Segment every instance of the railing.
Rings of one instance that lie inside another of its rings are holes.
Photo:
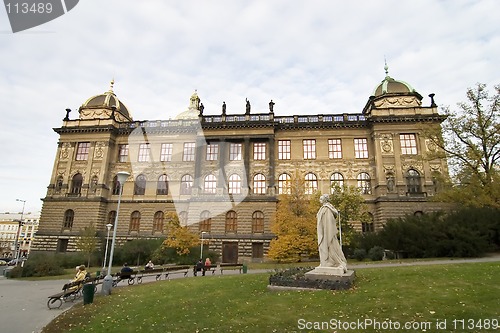
[[[273,121],[274,123],[285,124],[291,124],[298,123],[302,124],[307,123],[343,123],[362,122],[367,120],[366,116],[362,114],[323,115],[305,115],[283,116],[274,116],[271,114],[254,114],[252,115],[231,115],[203,116],[201,121],[204,123],[230,123],[253,122],[266,122]],[[178,120],[164,120],[142,121],[136,121],[120,124],[120,128],[156,128],[179,127],[200,126],[200,119],[182,119]]]

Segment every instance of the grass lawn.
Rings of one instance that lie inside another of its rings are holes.
[[[176,279],[114,289],[110,297],[96,296],[93,304],[86,305],[78,304],[57,318],[44,329],[42,333],[77,332],[271,332],[393,332],[397,324],[401,325],[400,332],[494,332],[486,326],[500,320],[500,263],[468,263],[462,264],[358,269],[355,288],[348,291],[267,291],[269,274],[249,274]],[[374,325],[348,328],[342,325],[357,325],[358,321],[372,320]],[[410,323],[413,328],[403,329],[405,323]],[[341,328],[333,326],[341,320]]]

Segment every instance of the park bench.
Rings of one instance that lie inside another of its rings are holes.
[[[83,286],[86,281],[79,281],[77,282],[70,282],[63,285],[62,291],[53,295],[48,296],[48,300],[47,305],[49,309],[60,308],[63,302],[66,302],[70,300],[73,301],[80,297]]]
[[[221,263],[220,266],[220,271],[222,276],[224,270],[233,270],[238,269],[240,274],[241,274],[243,268],[243,264],[227,263]]]
[[[217,265],[212,265],[208,267],[206,266],[203,267],[203,272],[204,270],[206,275],[206,272],[211,272],[213,276],[215,274],[217,267]],[[197,276],[197,272],[198,273],[196,265],[194,265],[193,268],[193,275],[196,276]]]
[[[135,278],[138,273],[138,271],[136,270],[131,271],[133,272],[129,272],[125,273],[119,272],[115,274],[115,278],[113,281],[113,287],[116,287],[120,281],[125,280],[127,280],[128,284],[129,285],[133,285],[135,281]]]
[[[142,281],[143,277],[151,276],[155,276],[156,281],[161,280],[161,275],[163,274],[164,270],[163,266],[158,268],[150,269],[139,270],[137,277],[137,280],[139,284],[143,282]]]
[[[185,278],[186,277],[189,271],[190,267],[189,265],[175,265],[171,266],[167,266],[163,267],[163,269],[165,274],[165,278],[168,279],[169,275],[174,274],[183,273]]]

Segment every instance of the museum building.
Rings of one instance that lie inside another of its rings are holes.
[[[186,225],[206,240],[205,248],[218,252],[223,262],[236,262],[240,259],[260,260],[266,256],[270,240],[275,236],[270,232],[279,195],[286,192],[292,177],[302,177],[308,195],[314,192],[331,193],[333,184],[357,186],[366,202],[372,223],[353,222],[354,227],[363,232],[377,231],[388,219],[411,214],[420,214],[441,209],[440,203],[430,201],[440,186],[437,180],[448,175],[446,159],[424,159],[427,153],[436,151],[437,147],[423,135],[424,128],[439,128],[445,116],[439,114],[432,93],[427,106],[422,105],[422,96],[408,84],[389,77],[386,66],[386,76],[375,88],[361,112],[355,114],[275,115],[272,99],[266,112],[254,112],[248,100],[241,112],[227,113],[225,102],[217,114],[206,114],[196,91],[190,98],[188,110],[169,120],[134,120],[128,109],[115,95],[112,83],[108,92],[88,98],[78,110],[78,118],[71,119],[69,108],[61,126],[54,129],[59,138],[54,166],[43,205],[36,238],[31,251],[75,251],[77,240],[83,228],[93,225],[106,241],[106,226],[115,220],[119,197],[117,244],[140,238],[164,237],[167,214],[175,211],[182,225]],[[130,173],[119,196],[121,188],[116,176],[121,170]]]

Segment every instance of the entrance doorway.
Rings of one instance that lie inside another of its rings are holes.
[[[222,245],[222,262],[225,263],[237,263],[238,261],[238,242],[223,242]]]

